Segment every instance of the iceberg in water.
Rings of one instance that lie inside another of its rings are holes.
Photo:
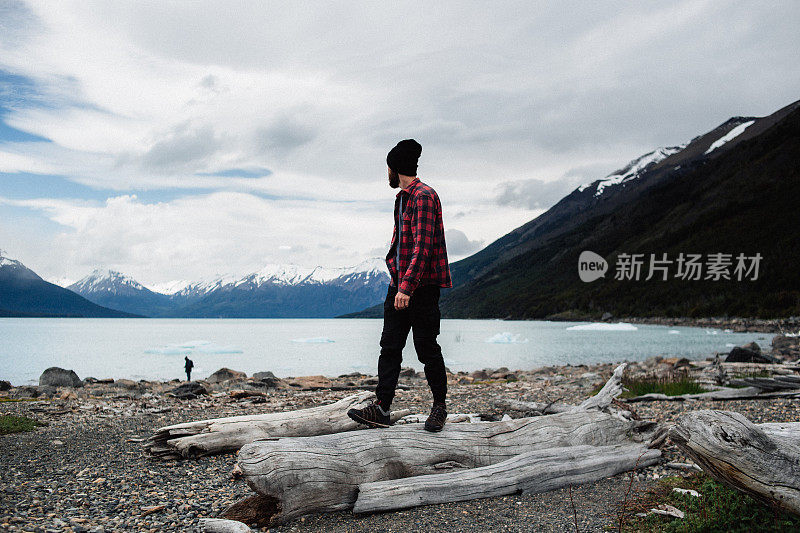
[[[192,349],[196,348],[200,346],[209,345],[212,343],[206,340],[193,340],[195,341],[190,341],[176,345],[184,348],[188,348]]]
[[[332,343],[336,341],[326,337],[314,337],[312,338],[308,338],[292,339],[292,342],[301,343]]]
[[[526,343],[530,341],[526,338],[520,340],[520,334],[513,334],[510,332],[501,332],[503,333],[498,333],[489,338],[485,341],[486,343],[505,344],[509,344]]]
[[[668,333],[669,334],[677,335],[680,334],[680,331],[676,330],[669,330]]]
[[[192,349],[179,346],[166,346],[166,347],[146,349],[144,353],[148,354],[167,355],[175,355],[188,354],[192,353]]]
[[[232,354],[243,353],[242,349],[238,347],[230,345],[217,345],[210,343],[206,345],[202,345],[197,347],[196,351],[200,353],[211,354]]]
[[[567,331],[636,331],[639,329],[632,324],[619,322],[621,323],[594,323],[571,326],[566,328]]]
[[[230,345],[217,345],[209,341],[190,341],[185,343],[173,344],[145,350],[145,354],[170,355],[185,355],[193,353],[216,354],[232,354],[243,353],[242,349],[238,347]]]

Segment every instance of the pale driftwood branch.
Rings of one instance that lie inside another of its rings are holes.
[[[302,410],[237,416],[189,422],[159,428],[147,441],[144,446],[150,454],[163,459],[192,458],[219,453],[235,451],[239,449],[245,444],[256,440],[288,436],[310,436],[334,433],[358,429],[358,424],[345,415],[348,409],[362,405],[374,394],[366,391],[342,399],[334,403]],[[408,414],[410,410],[400,410],[392,413],[393,422]]]
[[[627,364],[623,363],[616,368],[610,378],[596,395],[587,399],[578,406],[553,402],[530,402],[502,399],[493,400],[493,405],[499,408],[535,415],[542,415],[562,413],[577,409],[605,409],[623,392],[622,377]]]
[[[604,409],[610,406],[614,399],[618,397],[623,392],[622,377],[627,363],[622,363],[614,370],[612,375],[609,379],[597,394],[588,398],[574,408],[579,410],[598,409]]]
[[[199,520],[200,531],[203,533],[247,533],[253,531],[247,525],[239,521],[222,519],[207,518],[203,518]]]
[[[592,482],[623,472],[651,465],[657,462],[661,454],[659,450],[652,450],[641,444],[624,444],[613,446],[588,446],[584,445],[546,449],[527,452],[493,465],[470,469],[460,469],[454,472],[361,484],[358,489],[358,496],[353,509],[355,513],[366,513],[401,509],[424,505],[468,500],[519,493],[539,493],[579,484]]]
[[[698,400],[712,400],[717,401],[753,399],[796,398],[800,398],[800,390],[776,392],[763,392],[762,389],[755,387],[746,387],[742,388],[724,388],[717,390],[702,393],[671,396],[657,393],[651,393],[631,398],[621,400],[629,403],[649,401],[675,401]]]
[[[637,441],[647,442],[652,435],[652,425],[596,410],[575,410],[567,413],[497,422],[446,425],[440,433],[426,433],[418,423],[384,429],[349,432],[305,438],[284,438],[247,444],[240,450],[238,462],[247,483],[261,497],[250,504],[237,504],[224,514],[226,518],[239,518],[239,512],[246,506],[250,513],[255,507],[261,512],[257,525],[271,526],[311,513],[349,509],[354,505],[360,483],[395,479],[434,473],[453,468],[471,468],[488,466],[533,450],[582,445],[607,446]]]
[[[740,414],[726,411],[701,410],[682,415],[670,432],[670,438],[706,472],[716,479],[767,503],[800,515],[800,427],[800,423],[770,424],[755,425]]]

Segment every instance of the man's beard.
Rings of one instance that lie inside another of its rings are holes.
[[[391,188],[398,188],[400,184],[399,175],[397,172],[390,172],[389,177],[389,184]]]

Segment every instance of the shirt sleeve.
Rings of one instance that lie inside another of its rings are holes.
[[[426,271],[432,254],[434,229],[435,225],[435,206],[431,196],[424,194],[416,195],[415,204],[415,218],[412,226],[413,250],[409,265],[399,285],[398,292],[408,295],[412,294],[419,284],[422,273]]]

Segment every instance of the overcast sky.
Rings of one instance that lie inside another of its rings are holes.
[[[441,195],[451,261],[466,256],[544,211],[579,184],[601,178],[653,148],[683,143],[736,115],[764,116],[800,98],[800,2],[689,1],[685,2],[286,2],[21,2],[0,0],[0,247],[48,279],[78,279],[96,267],[116,268],[146,284],[255,271],[268,262],[345,267],[386,253],[392,229],[393,190],[387,186],[385,153],[401,139],[414,138],[424,146],[417,175]]]

